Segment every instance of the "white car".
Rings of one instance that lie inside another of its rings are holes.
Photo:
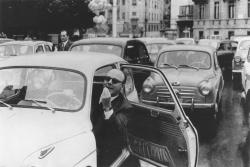
[[[130,65],[123,59],[117,56],[109,54],[95,53],[55,52],[42,55],[32,56],[18,56],[0,61],[0,167],[88,167],[86,166],[96,167],[98,158],[97,153],[96,139],[92,131],[95,124],[93,123],[96,115],[93,109],[94,105],[98,103],[100,94],[103,88],[103,78],[109,69],[118,68],[123,70],[127,77],[126,83],[124,85],[124,94],[132,104],[134,111],[129,119],[128,126],[127,146],[123,149],[122,153],[112,164],[112,166],[119,166],[125,161],[128,156],[132,155],[137,157],[144,162],[159,166],[167,166],[176,167],[180,166],[191,167],[197,166],[199,145],[198,138],[196,130],[184,112],[170,84],[163,74],[156,68],[137,65]],[[165,88],[169,89],[170,97],[175,102],[175,107],[171,109],[143,104],[140,99],[139,92],[143,82],[142,78],[133,78],[139,74],[151,74],[153,73],[165,82]]]

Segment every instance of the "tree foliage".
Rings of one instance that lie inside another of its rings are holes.
[[[43,9],[45,17],[46,17],[45,22],[47,21],[51,21],[52,26],[64,28],[75,27],[81,27],[85,28],[92,27],[94,24],[92,20],[94,15],[88,8],[88,5],[89,1],[87,0],[43,0],[38,3],[38,6]]]

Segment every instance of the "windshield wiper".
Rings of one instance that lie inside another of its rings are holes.
[[[185,67],[192,68],[198,70],[200,69],[197,67],[191,66],[186,64],[182,64],[177,67]]]
[[[173,64],[164,63],[163,65],[164,65],[176,68],[177,69],[179,68]]]
[[[1,100],[0,99],[0,103],[4,105],[10,109],[11,110],[12,110],[12,106],[8,104]]]
[[[39,101],[31,99],[29,100],[35,103],[35,104],[41,107],[44,107],[48,109],[54,113],[55,111],[55,109],[46,105],[40,104],[42,103]],[[46,103],[46,102],[42,102],[43,103],[47,104]]]

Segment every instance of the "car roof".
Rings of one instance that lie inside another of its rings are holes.
[[[46,41],[8,41],[10,42],[6,42],[0,45],[13,45],[17,44],[24,45],[30,45],[31,46],[36,45],[42,43],[46,43]]]
[[[147,37],[144,37],[140,38],[136,38],[139,40],[147,44],[160,43],[174,44],[176,43],[172,40],[169,40],[165,38],[160,38],[154,37],[156,38]]]
[[[195,41],[193,38],[176,38],[176,40],[190,40]]]
[[[171,51],[186,50],[202,51],[207,52],[211,54],[213,54],[215,50],[213,47],[208,46],[192,45],[171,45],[167,47],[162,49],[160,52]]]
[[[123,61],[123,62],[127,62],[125,60],[118,56],[117,56],[110,54],[82,52],[70,52],[67,51],[63,52],[51,52],[33,55],[20,56],[10,57],[1,61],[0,62],[0,68],[10,66],[33,66],[42,67],[40,66],[46,67],[65,68],[69,69],[76,70],[86,73],[89,73],[94,71],[100,67],[110,64]]]
[[[122,38],[106,37],[108,38],[104,37],[100,37],[98,38],[91,38],[79,40],[73,43],[72,46],[74,46],[84,44],[98,43],[99,44],[111,44],[124,46],[126,45],[128,41],[137,41],[142,42],[138,40],[133,38]]]

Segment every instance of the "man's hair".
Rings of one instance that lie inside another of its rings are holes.
[[[60,35],[62,32],[66,32],[67,37],[68,35],[68,34],[67,30],[64,29],[60,31]]]

